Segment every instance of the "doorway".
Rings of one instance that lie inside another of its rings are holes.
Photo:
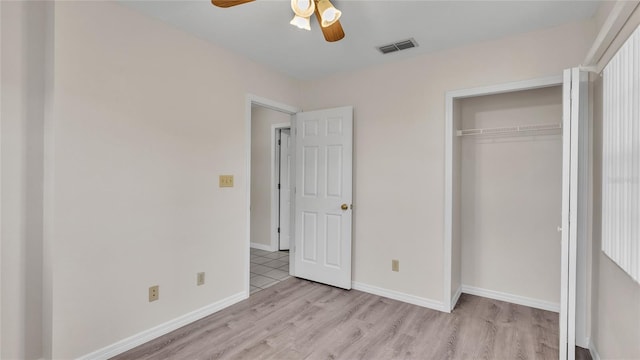
[[[260,220],[257,215],[261,206],[259,196],[253,195],[252,188],[269,184],[265,176],[252,176],[252,172],[261,171],[255,166],[274,163],[276,159],[275,150],[270,162],[251,161],[269,151],[253,148],[257,143],[253,136],[258,134],[257,127],[265,124],[260,122],[252,123],[252,114],[264,109],[287,115],[290,126],[290,156],[289,165],[290,183],[294,191],[290,191],[289,254],[288,261],[289,275],[348,289],[352,286],[352,205],[353,123],[353,106],[302,112],[293,107],[250,95],[246,102],[246,132],[247,214],[245,293],[249,297],[251,290],[251,258],[273,256],[283,262],[283,254],[257,254],[266,251],[277,252],[279,244],[278,237],[273,235],[270,242],[257,239],[267,232],[258,230],[257,223],[264,223],[265,215]],[[271,171],[271,192],[274,202],[286,203],[287,199],[281,199],[274,190],[277,185],[275,171]],[[271,211],[272,224],[281,224],[275,215],[280,213]],[[282,264],[277,270],[282,271]],[[277,138],[269,135],[272,140]]]
[[[282,130],[290,129],[292,116],[298,112],[297,108],[252,95],[248,95],[246,103],[246,116],[245,121],[247,146],[246,150],[247,182],[246,186],[247,200],[247,221],[245,291],[247,296],[254,292],[274,284],[288,277],[292,273],[289,267],[289,252],[279,252],[279,232],[281,214],[279,210],[281,197],[277,188],[280,181],[280,156],[278,143],[282,136]]]

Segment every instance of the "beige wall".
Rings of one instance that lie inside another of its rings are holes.
[[[640,293],[640,284],[637,283],[601,251],[602,171],[602,81],[599,76],[593,76],[593,145],[593,227],[592,231],[591,276],[593,280],[591,290],[591,341],[602,359],[635,359],[640,358]],[[640,8],[637,8],[598,64],[598,68],[603,68],[632,32],[640,25]]]
[[[304,109],[314,109],[353,104],[355,110],[354,157],[354,280],[376,286],[438,301],[443,300],[444,172],[444,100],[446,91],[561,74],[563,69],[579,65],[592,42],[596,28],[591,20],[488,42],[480,43],[355,72],[343,74],[304,84]],[[399,259],[401,272],[397,273],[390,271],[390,259]]]
[[[37,359],[43,357],[42,340],[43,315],[42,311],[43,283],[43,214],[43,135],[44,127],[45,77],[46,5],[36,2],[2,2],[1,35],[1,70],[2,74],[1,123],[2,209],[1,254],[1,318],[0,359]]]
[[[562,135],[560,129],[536,133],[496,136],[467,136],[462,138],[461,168],[462,284],[469,286],[535,299],[559,305],[560,299],[560,235],[555,228],[561,223],[562,175]],[[562,86],[463,99],[459,102],[463,129],[502,127],[535,124],[560,124],[562,120]]]
[[[246,241],[245,102],[247,93],[289,104],[297,104],[297,83],[250,61],[112,2],[57,2],[55,8],[55,94],[54,117],[51,127],[53,172],[47,180],[54,198],[50,213],[53,268],[53,358],[71,358],[86,354],[207,305],[244,291]],[[235,174],[235,188],[218,188],[219,174]],[[160,301],[147,302],[147,287],[160,284]],[[196,274],[205,271],[207,284],[196,287]]]
[[[252,120],[251,130],[252,134],[251,163],[251,243],[259,244],[267,246],[271,246],[271,197],[273,190],[271,187],[271,170],[272,136],[272,125],[278,124],[289,123],[291,116],[274,110],[259,106],[252,106]]]

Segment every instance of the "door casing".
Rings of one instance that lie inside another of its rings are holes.
[[[271,194],[270,229],[270,245],[271,251],[278,251],[279,247],[279,237],[278,233],[279,221],[279,192],[277,187],[279,176],[277,166],[279,162],[279,155],[276,150],[277,144],[277,131],[283,129],[290,129],[292,123],[279,123],[271,126],[270,137],[271,135],[271,160],[270,164],[271,170]]]
[[[291,190],[293,186],[291,185],[292,174],[289,177],[288,187],[284,186],[283,173],[283,144],[285,143],[283,139],[286,132],[287,142],[287,152],[292,151],[289,145],[291,136],[290,126],[281,127],[276,130],[279,134],[277,139],[276,164],[272,160],[272,164],[277,166],[271,170],[275,173],[277,179],[276,184],[272,184],[272,188],[276,195],[277,201],[272,201],[272,206],[276,207],[275,212],[272,208],[272,214],[276,215],[274,226],[276,245],[275,249],[279,251],[283,250],[282,248],[283,238],[283,234],[288,237],[287,241],[288,243],[285,250],[291,249],[291,230],[290,221],[291,223],[292,197]],[[287,171],[290,173],[295,169],[295,164],[289,159]],[[283,195],[289,192],[289,204],[283,204]],[[288,207],[288,211],[282,211]]]

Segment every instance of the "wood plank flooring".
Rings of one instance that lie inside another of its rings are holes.
[[[248,299],[120,355],[113,359],[369,359],[558,359],[558,314],[522,306],[463,294],[452,315],[353,290],[348,291],[295,278],[291,278],[253,295]],[[580,350],[578,358],[590,358],[587,352]]]

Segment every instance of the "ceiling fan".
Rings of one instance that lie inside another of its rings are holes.
[[[291,0],[291,7],[295,14],[290,23],[291,24],[301,29],[310,30],[310,17],[314,12],[326,41],[331,42],[335,42],[344,38],[345,34],[339,20],[341,12],[332,5],[329,0]],[[219,7],[226,8],[255,1],[256,0],[211,0],[212,4]]]

